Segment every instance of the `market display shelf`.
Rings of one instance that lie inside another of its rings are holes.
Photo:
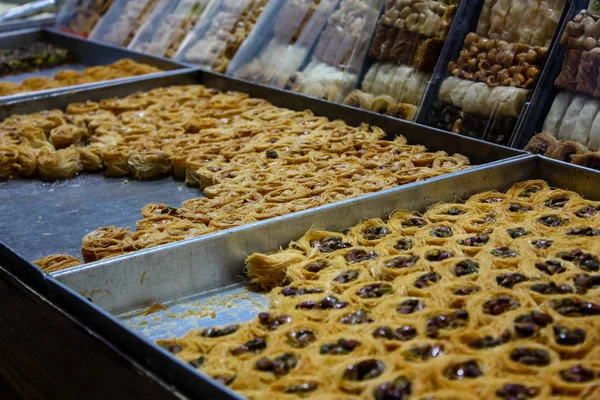
[[[249,290],[243,277],[245,257],[250,253],[275,251],[313,227],[336,232],[367,218],[384,218],[397,208],[421,211],[438,202],[453,201],[482,191],[505,190],[516,182],[531,179],[545,179],[551,186],[575,191],[587,199],[600,200],[600,173],[535,156],[526,156],[486,166],[476,167],[453,175],[416,183],[286,216],[197,239],[107,260],[57,273],[43,279],[45,288],[53,300],[125,353],[192,398],[211,397],[238,399],[242,398],[220,384],[208,379],[189,365],[177,359],[154,343],[158,337],[172,337],[193,328],[218,325],[234,321],[247,321],[264,306],[266,298]],[[158,302],[169,307],[164,312],[145,319],[141,310]],[[216,313],[211,316],[201,310],[204,305]],[[23,268],[27,261],[19,260]]]
[[[143,54],[125,49],[88,40],[52,29],[35,28],[0,34],[0,49],[13,49],[37,42],[43,42],[53,44],[68,50],[72,53],[74,59],[71,63],[51,68],[38,70],[16,75],[0,77],[0,82],[15,82],[19,83],[26,78],[40,76],[51,76],[60,70],[71,69],[80,71],[88,67],[106,65],[127,58],[139,63],[143,63],[160,69],[164,71],[159,73],[92,83],[88,84],[65,87],[0,97],[0,104],[18,101],[31,98],[37,98],[49,95],[105,85],[106,83],[116,84],[144,79],[182,69],[191,69],[188,65],[182,64],[169,59]]]

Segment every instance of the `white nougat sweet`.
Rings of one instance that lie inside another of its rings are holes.
[[[595,99],[589,99],[585,104],[578,117],[574,128],[571,136],[571,140],[578,142],[586,146],[590,137],[590,133],[594,120],[600,109],[600,101]]]
[[[589,135],[589,139],[586,145],[590,150],[595,151],[600,150],[600,111],[596,116],[592,124]]]
[[[550,110],[547,116],[543,126],[543,132],[548,133],[555,137],[558,137],[558,132],[560,128],[565,114],[567,109],[571,103],[574,97],[573,93],[566,91],[561,91],[554,100]]]
[[[589,97],[577,94],[567,109],[564,116],[562,124],[558,132],[557,138],[560,140],[566,141],[570,140],[579,115]]]

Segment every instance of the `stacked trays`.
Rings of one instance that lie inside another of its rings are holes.
[[[600,175],[588,170],[394,118],[338,104],[198,70],[187,70],[66,92],[53,91],[0,106],[0,177],[0,212],[6,219],[0,226],[2,267],[24,280],[135,361],[190,398],[293,398],[339,399],[508,398],[516,396],[596,399],[598,395],[599,257]],[[182,42],[186,55],[199,56],[212,67],[273,84],[294,81],[294,90],[343,102],[366,73],[361,64],[369,47],[378,65],[430,70],[452,17],[452,1],[428,10],[441,32],[389,23],[399,2],[387,2],[380,16],[381,2],[340,1],[336,9],[324,0],[317,2],[248,2],[238,11],[232,2],[210,2],[201,16],[190,10],[191,2],[183,2],[181,14],[159,1],[140,2],[122,17],[140,26],[165,9],[183,31],[212,13],[239,11],[232,24],[240,29],[240,37],[223,36],[209,24],[192,30],[197,41]],[[92,45],[104,53],[93,57],[133,58],[168,71],[180,65],[48,31],[13,35],[12,42],[41,38],[78,54]],[[112,30],[134,46],[156,42],[159,55],[172,49],[183,34],[161,31],[157,38]],[[277,15],[290,23],[266,30],[260,58],[245,40],[248,25],[265,26]],[[402,32],[413,38],[417,51],[404,61],[390,58]],[[294,65],[277,66],[275,48],[286,54],[304,44],[310,47]],[[361,28],[381,40],[370,46],[360,29],[340,42],[339,29],[363,18]],[[514,53],[532,57],[526,68],[535,68],[535,46],[547,46],[551,28],[545,36]],[[469,60],[457,58],[451,79],[468,80]],[[317,38],[298,33],[312,22],[324,32]],[[491,46],[489,40],[468,36],[469,48]],[[326,66],[345,78],[328,81],[319,73]],[[403,96],[389,96],[387,108],[406,107]],[[348,8],[356,18],[352,23],[333,11]],[[529,90],[513,73],[520,86],[497,86],[506,90]],[[197,42],[211,43],[215,51],[205,55]],[[494,38],[494,23],[477,34]],[[39,258],[39,268],[27,261]]]
[[[33,29],[3,34],[0,38],[0,104],[20,99],[69,90],[74,87],[88,86],[96,86],[111,80],[136,79],[163,73],[167,71],[185,68],[185,66],[172,61],[131,52],[124,49],[117,49],[52,30]]]
[[[384,398],[389,391],[420,398],[444,395],[471,399],[529,393],[530,398],[596,398],[600,376],[596,348],[600,308],[598,302],[598,256],[593,234],[597,230],[598,200],[597,173],[531,156],[483,167],[304,212],[209,237],[53,274],[49,290],[64,300],[87,306],[78,314],[98,329],[126,329],[137,336],[111,335],[115,343],[132,348],[159,369],[169,370],[173,381],[185,394],[198,390],[209,392],[217,381],[223,398],[239,398],[224,386],[253,399],[269,397],[286,398],[300,389],[308,398]],[[258,291],[242,277],[244,267],[255,283],[274,288],[270,294]],[[76,293],[84,293],[104,312],[100,313]]]

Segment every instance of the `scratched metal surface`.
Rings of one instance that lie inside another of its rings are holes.
[[[108,178],[101,175],[84,174],[70,180],[55,182],[42,182],[34,180],[0,182],[0,241],[28,260],[34,260],[47,255],[61,253],[80,257],[81,238],[89,232],[102,226],[110,226],[135,227],[135,222],[142,218],[140,211],[146,204],[161,203],[179,207],[184,200],[202,196],[199,191],[171,178],[149,181],[136,181],[132,179]]]
[[[252,292],[246,283],[242,282],[203,293],[182,300],[161,304],[169,308],[146,315],[143,309],[120,316],[129,328],[149,340],[153,340],[182,336],[191,330],[209,327],[220,326],[249,321],[262,311],[266,310],[268,301],[268,294]]]

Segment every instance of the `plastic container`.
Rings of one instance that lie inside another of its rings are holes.
[[[56,20],[57,27],[61,30],[68,33],[75,34],[80,36],[87,37],[101,18],[107,12],[114,0],[65,0],[57,15]]]
[[[310,55],[304,65],[286,79],[271,80],[273,85],[291,90],[311,96],[341,103],[351,91],[356,87],[379,15],[383,5],[383,0],[362,1],[358,0],[341,0],[336,8],[329,13],[327,21],[316,42]],[[314,35],[314,31],[304,28],[308,35]],[[303,44],[296,43],[293,47],[298,48]],[[315,13],[314,19],[323,18]]]
[[[424,122],[438,128],[504,145],[508,144],[523,120],[523,111],[527,106],[547,62],[553,42],[558,36],[557,31],[564,11],[568,9],[572,1],[562,0],[534,0],[530,1],[516,0],[484,0],[476,26],[465,38],[462,49],[455,59],[448,64],[447,75],[440,83],[438,101]]]
[[[172,58],[186,36],[196,24],[205,10],[210,0],[176,0],[170,1],[165,9],[158,7],[155,8],[152,14],[138,32],[127,48],[145,53]]]
[[[379,20],[375,34],[369,50],[366,72],[358,88],[350,93],[344,100],[345,104],[407,120],[413,120],[417,114],[418,109],[439,58],[458,7],[458,0],[427,0],[421,1],[397,0],[387,2]]]
[[[265,0],[215,0],[207,9],[196,25],[184,40],[175,55],[175,59],[182,62],[193,64],[222,73],[226,71],[229,64],[242,44],[250,34],[269,1]]]
[[[92,39],[119,46],[126,47],[130,44],[137,32],[149,17],[155,9],[164,10],[168,7],[170,0],[115,0],[111,6],[94,28],[89,37]]]
[[[598,70],[600,66],[600,17],[591,14],[585,10],[588,2],[579,2],[570,15],[570,20],[563,29],[559,56],[555,58],[551,73],[547,79],[548,86],[547,93],[540,97],[538,107],[530,113],[529,124],[532,128],[522,133],[514,145],[524,147],[529,151],[559,160],[597,169],[600,165],[600,83],[598,77]],[[533,133],[539,134],[532,138]]]
[[[265,84],[284,82],[303,65],[310,51],[327,21],[328,17],[338,4],[339,0],[272,0],[261,16],[255,28],[239,50],[227,69],[227,74],[243,79]]]

